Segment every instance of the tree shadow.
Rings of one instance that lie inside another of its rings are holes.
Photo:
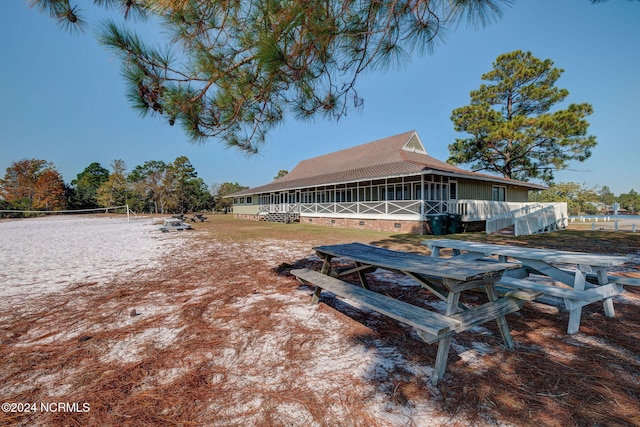
[[[616,298],[616,318],[604,317],[602,305],[595,303],[584,307],[580,332],[573,336],[566,335],[568,313],[537,303],[528,303],[518,312],[506,316],[516,345],[514,350],[508,350],[503,345],[495,322],[489,322],[479,327],[454,335],[444,379],[434,388],[429,383],[436,356],[437,344],[430,345],[419,339],[413,328],[370,310],[357,308],[327,292],[322,292],[320,301],[348,318],[365,326],[367,330],[349,335],[354,345],[360,345],[378,354],[366,376],[378,392],[387,396],[389,405],[406,414],[411,414],[421,401],[429,400],[444,417],[480,425],[510,423],[523,426],[640,426],[640,334],[637,326],[640,322],[640,299],[634,293],[632,301]],[[433,309],[439,300],[420,286],[409,286],[378,279],[369,275],[369,285],[373,290],[418,306]],[[303,259],[274,270],[280,274],[287,274],[290,269],[303,267],[319,270],[322,261]],[[466,292],[464,303],[476,304],[484,302],[484,295]],[[396,240],[392,237],[386,243],[411,245],[411,240],[403,237]],[[340,278],[359,285],[357,275]],[[313,287],[300,284],[298,288],[310,295]]]

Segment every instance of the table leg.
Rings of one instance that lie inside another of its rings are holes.
[[[505,316],[499,316],[496,320],[499,329],[504,343],[508,349],[514,349],[514,344],[507,321]],[[491,302],[497,301],[499,298],[497,291],[496,291],[494,283],[488,282],[484,285],[486,294]]]
[[[612,297],[608,297],[603,300],[603,304],[605,315],[608,317],[615,317],[615,311]],[[605,285],[608,283],[609,279],[606,272],[606,268],[601,267],[597,269],[597,277],[599,285]]]
[[[441,339],[439,342],[433,376],[431,382],[435,386],[439,380],[443,378],[447,363],[449,349],[451,342],[451,336],[448,336]],[[460,294],[459,292],[450,291],[447,297],[447,302],[446,315],[454,314],[458,312],[458,306]]]
[[[568,327],[567,332],[569,334],[574,334],[578,332],[580,326],[582,306],[578,307],[570,310]],[[588,266],[578,265],[576,271],[575,275],[573,288],[576,290],[584,290],[586,285],[586,274],[590,269]]]
[[[357,272],[361,285],[364,289],[370,289],[365,274],[363,270],[358,270]],[[356,266],[359,267],[363,266],[363,264],[358,262],[356,262]]]
[[[436,360],[434,368],[434,374],[431,380],[431,384],[434,386],[437,385],[438,381],[443,378],[447,363],[449,349],[450,349],[451,340],[451,336],[447,336],[439,340]]]
[[[333,257],[329,255],[323,255],[317,254],[323,258],[323,264],[320,271],[322,274],[329,275],[330,270],[331,266],[331,261]],[[322,288],[316,286],[316,287],[312,296],[311,304],[318,304]]]
[[[321,288],[317,286],[316,287],[312,296],[311,304],[313,305],[319,303],[320,293],[321,295],[322,288]]]
[[[320,271],[321,274],[329,275],[329,273],[331,266],[331,261],[333,257],[328,255],[322,257],[323,259],[323,264]]]

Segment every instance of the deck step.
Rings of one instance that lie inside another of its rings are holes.
[[[268,222],[291,223],[298,222],[300,221],[300,217],[299,213],[285,212],[276,212],[262,213],[262,212],[257,215],[259,220]]]

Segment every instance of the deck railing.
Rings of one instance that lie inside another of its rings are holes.
[[[567,210],[566,203],[553,203],[541,204],[535,203],[523,207],[519,209],[504,213],[486,220],[486,233],[489,234],[510,227],[514,227],[514,233],[516,236],[532,234],[559,228],[565,228],[567,225]]]
[[[515,223],[514,232],[515,236],[528,235],[542,232],[551,231],[562,228],[566,228],[568,224],[568,220],[566,208],[566,204],[562,203],[554,203],[545,206],[541,209],[535,211],[528,215],[516,219]]]
[[[386,201],[352,202],[314,203],[308,203],[288,204],[286,203],[269,205],[265,204],[259,206],[259,211],[264,212],[295,212],[303,214],[320,214],[369,215],[421,215],[422,204],[425,204],[425,212],[431,211],[435,208],[427,202],[420,200],[405,200],[401,201]],[[446,203],[439,202],[440,208],[446,208]]]
[[[522,217],[524,217],[544,208],[541,204],[530,204],[515,210],[509,211],[489,218],[486,222],[486,233],[489,234],[515,225],[517,220]]]
[[[449,201],[448,212],[456,213],[462,216],[462,220],[467,222],[476,221],[484,221],[509,212],[518,210],[532,204],[528,202],[508,202],[481,200],[465,199]]]
[[[264,204],[259,206],[259,212],[281,212],[296,213],[309,216],[319,215],[336,216],[341,215],[357,217],[392,215],[412,216],[419,220],[425,220],[430,214],[456,213],[462,216],[461,220],[465,222],[478,221],[487,221],[487,230],[497,227],[496,230],[515,225],[515,219],[522,217],[547,206],[553,206],[555,219],[567,221],[566,203],[557,203],[543,204],[520,202],[502,202],[465,199],[463,200],[439,201],[411,200],[317,203],[290,203]]]

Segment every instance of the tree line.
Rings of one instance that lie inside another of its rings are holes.
[[[247,188],[235,183],[214,184],[210,187],[198,176],[194,167],[186,156],[179,156],[171,163],[155,160],[147,161],[129,171],[124,161],[119,159],[115,160],[110,164],[111,170],[107,169],[97,162],[91,163],[67,185],[53,163],[39,159],[25,159],[13,162],[6,170],[4,178],[0,180],[0,210],[33,211],[49,211],[95,209],[128,205],[132,211],[158,214],[218,210],[228,210],[232,202],[222,196]]]
[[[611,208],[614,203],[618,203],[623,210],[630,214],[638,214],[640,211],[640,194],[636,190],[632,189],[627,193],[623,193],[617,196],[612,192],[608,186],[589,188],[582,184],[572,182],[564,183],[551,184],[547,190],[542,191],[532,194],[529,199],[534,202],[566,202],[568,206],[568,211],[570,215],[579,215],[583,214],[594,215],[603,213],[603,209],[607,210]]]

